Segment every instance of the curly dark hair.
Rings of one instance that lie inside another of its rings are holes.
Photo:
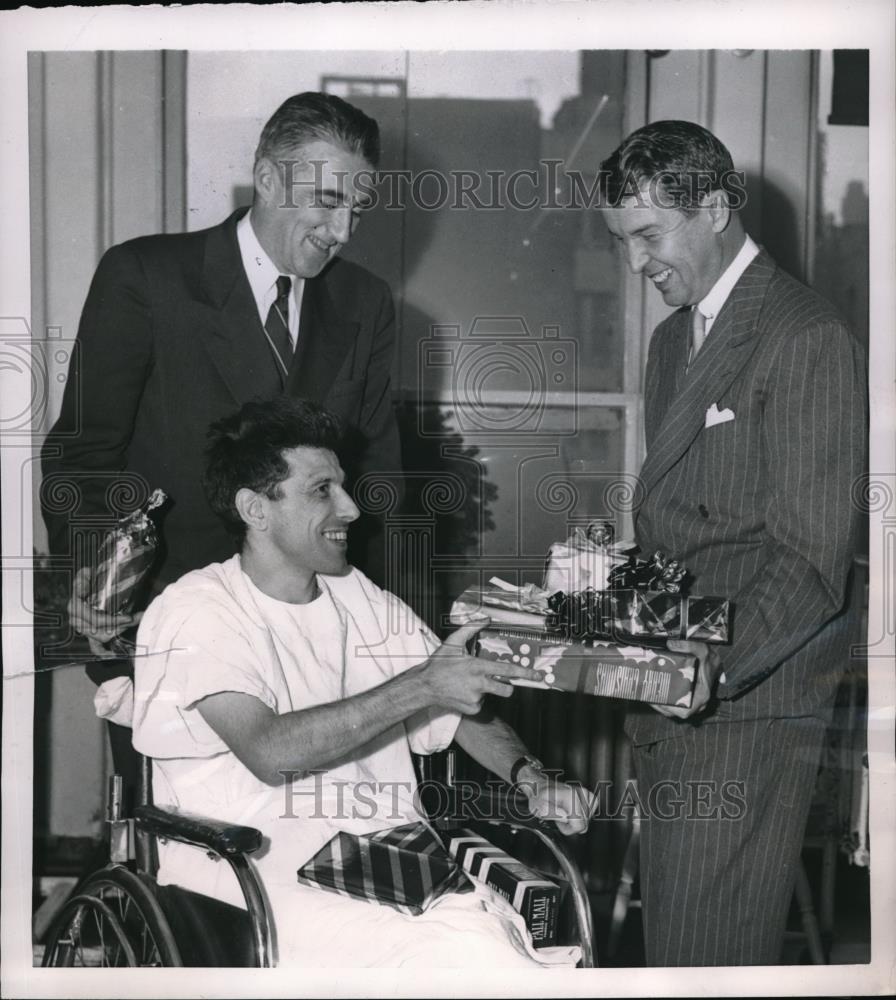
[[[209,429],[203,487],[212,510],[223,519],[228,529],[241,540],[245,537],[246,527],[235,506],[236,492],[245,487],[274,499],[281,497],[280,483],[289,476],[289,467],[283,452],[299,447],[327,449],[338,455],[342,447],[344,431],[340,419],[324,407],[312,402],[284,395],[268,400],[254,400],[244,404],[238,412],[213,423]]]

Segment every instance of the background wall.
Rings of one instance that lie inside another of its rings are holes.
[[[45,349],[45,362],[57,377],[48,381],[52,392],[39,412],[44,432],[58,415],[67,363],[84,299],[99,257],[109,246],[138,235],[184,228],[184,122],[185,60],[184,54],[143,52],[109,53],[54,52],[32,54],[29,60],[29,82],[32,243],[32,334]],[[94,687],[79,667],[60,666],[68,659],[54,649],[67,635],[59,627],[59,602],[68,578],[67,568],[44,561],[34,584],[43,626],[37,632],[36,662],[40,671],[35,690],[35,778],[35,831],[41,836],[77,838],[97,835],[103,813],[106,758],[106,738],[92,711]],[[35,511],[35,546],[45,552],[46,537],[40,514]],[[33,494],[37,503],[41,473],[35,460]]]
[[[259,129],[271,111],[290,93],[327,86],[373,113],[382,124],[385,170],[498,172],[541,171],[554,160],[561,192],[575,170],[590,184],[599,163],[627,133],[647,121],[671,117],[696,119],[716,132],[748,175],[747,229],[790,271],[809,280],[847,312],[860,338],[867,334],[867,129],[828,125],[831,55],[805,52],[619,52],[51,53],[31,57],[33,328],[50,364],[73,336],[91,275],[104,248],[133,235],[214,225],[251,196],[251,161]],[[413,508],[391,538],[395,584],[437,626],[451,596],[481,575],[538,580],[547,545],[575,525],[610,512],[606,486],[637,472],[642,450],[640,419],[643,364],[650,332],[667,311],[656,293],[623,269],[595,212],[563,206],[474,211],[449,203],[433,209],[410,203],[402,211],[379,206],[365,218],[347,254],[388,279],[396,296],[400,331],[395,373]],[[78,668],[48,672],[38,686],[36,740],[39,832],[85,837],[99,831],[105,744],[91,708],[93,688]],[[549,708],[523,694],[514,708],[531,744],[584,780],[627,776],[628,762],[612,702],[554,699]],[[619,830],[597,829],[587,850],[611,861],[621,842]],[[422,486],[437,478],[462,486],[435,502]],[[447,347],[470,377],[432,360]],[[58,410],[61,382],[41,417],[47,426]],[[65,569],[47,566],[44,582],[51,591]],[[628,515],[616,507],[623,534]]]

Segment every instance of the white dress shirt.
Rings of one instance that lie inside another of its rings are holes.
[[[759,248],[749,235],[746,235],[743,245],[736,256],[719,278],[707,295],[695,306],[705,318],[705,330],[704,341],[709,336],[714,321],[735,285],[749,265],[759,252]]]
[[[251,223],[248,211],[237,223],[237,235],[243,267],[248,279],[256,304],[262,325],[266,322],[269,311],[277,296],[276,282],[281,273],[277,269],[259,242]],[[299,322],[305,279],[290,275],[292,282],[288,320],[289,335],[292,347],[295,349],[299,328]]]

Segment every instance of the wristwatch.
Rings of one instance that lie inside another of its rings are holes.
[[[542,762],[533,756],[526,754],[518,758],[511,767],[510,776],[510,781],[511,785],[517,785],[519,778],[519,773],[522,768],[527,765],[533,769],[540,772],[544,772],[545,768]]]

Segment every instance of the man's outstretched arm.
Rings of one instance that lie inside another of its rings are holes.
[[[457,630],[427,660],[376,687],[346,699],[280,715],[251,694],[224,691],[204,697],[196,706],[201,716],[246,767],[261,780],[273,784],[284,781],[284,774],[306,773],[316,768],[325,767],[361,748],[388,729],[424,708],[434,707],[466,714],[477,714],[487,693],[507,697],[514,691],[510,684],[494,678],[495,663],[466,656],[464,646],[482,626],[474,625]],[[501,664],[501,676],[535,680],[538,672],[511,664]]]

